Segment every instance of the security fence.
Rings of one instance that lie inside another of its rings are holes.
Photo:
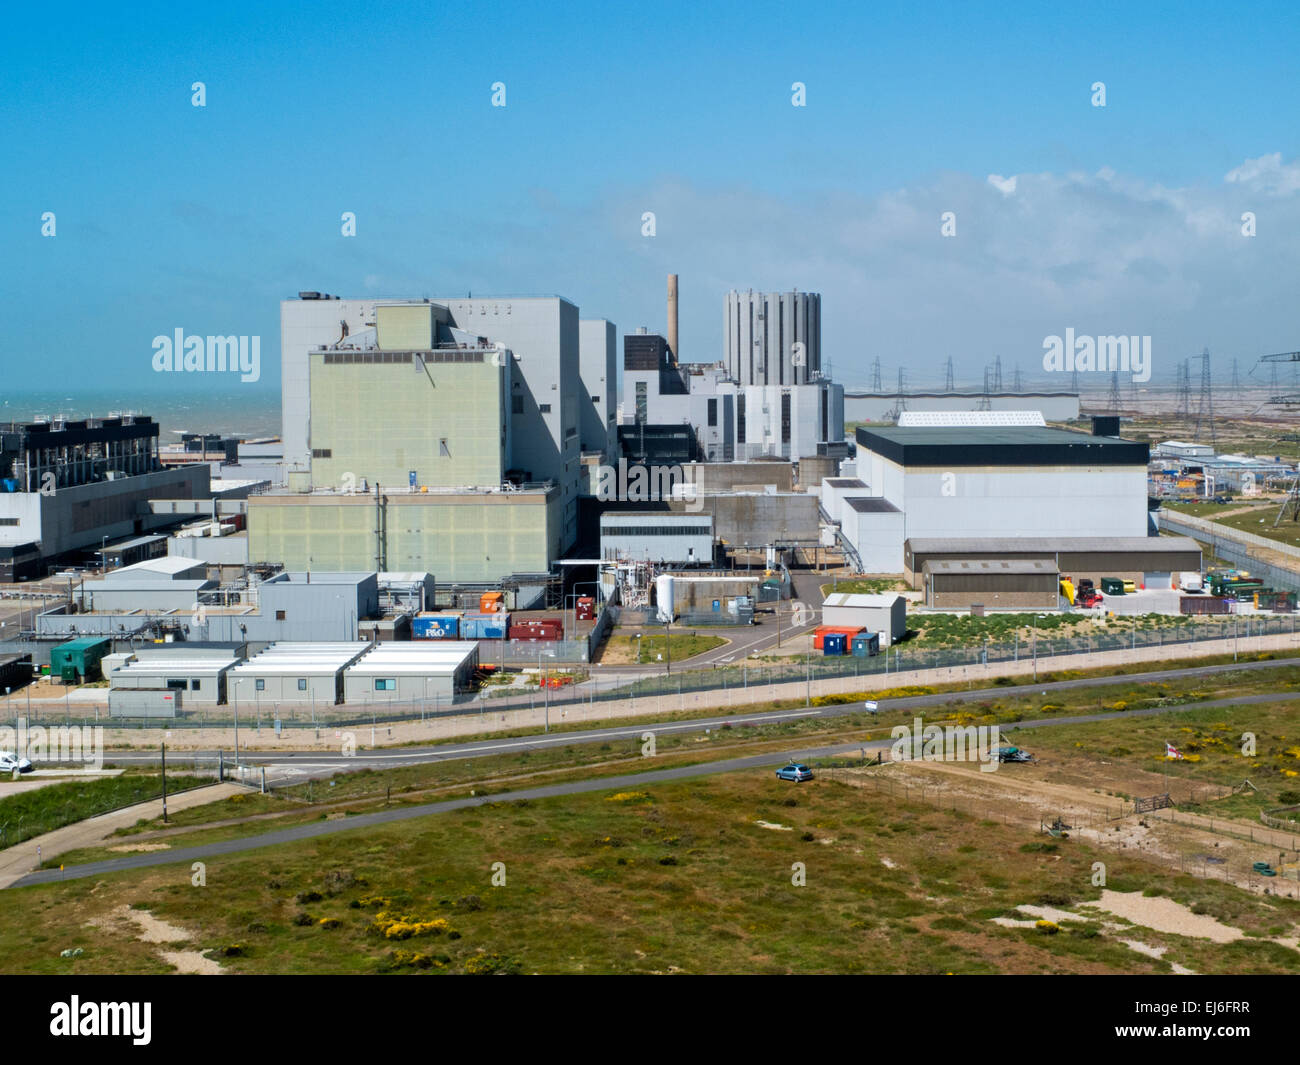
[[[1296,632],[1295,615],[1252,614],[1185,620],[1146,630],[1134,624],[1125,631],[1098,631],[1079,636],[1046,636],[960,647],[916,647],[904,642],[873,657],[805,655],[773,663],[747,659],[699,670],[665,663],[665,670],[651,675],[603,674],[563,667],[567,682],[560,688],[487,687],[473,693],[415,703],[374,703],[322,705],[264,703],[239,707],[239,727],[290,729],[388,725],[525,709],[587,707],[582,716],[597,721],[599,706],[635,699],[672,697],[684,709],[687,696],[714,692],[707,704],[719,707],[761,701],[761,689],[785,686],[783,698],[801,689],[811,701],[817,682],[853,678],[881,678],[887,685],[890,674],[908,672],[915,683],[915,672],[1015,663],[1020,672],[1031,662],[1036,676],[1060,667],[1054,661],[1063,656],[1188,645],[1208,641],[1233,641],[1233,645],[1252,637],[1290,635]],[[120,727],[212,728],[233,725],[235,708],[228,706],[195,707],[170,720],[109,718],[103,710],[70,704],[32,706],[31,722],[88,722]],[[26,713],[17,695],[11,698],[6,714]],[[561,663],[542,650],[542,665],[548,672]],[[522,662],[536,669],[536,656]],[[674,709],[671,698],[665,708]]]

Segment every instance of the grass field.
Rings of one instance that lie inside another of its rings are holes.
[[[1135,616],[1113,618],[1100,626],[1092,616],[1075,614],[993,613],[983,617],[937,613],[913,613],[908,616],[909,634],[904,646],[977,647],[985,637],[993,642],[1011,643],[1019,633],[1021,645],[1027,647],[1032,639],[1048,640],[1058,636],[1079,637],[1098,632],[1133,632]],[[1173,631],[1200,626],[1224,626],[1222,618],[1198,618],[1151,613],[1136,616],[1136,628],[1141,632],[1158,630]],[[1231,618],[1226,625],[1231,629]]]
[[[889,577],[877,578],[842,578],[821,584],[823,599],[828,595],[837,593],[860,594],[871,594],[894,591],[908,591],[908,584],[900,579]]]
[[[130,906],[184,929],[188,947],[218,960],[227,971],[276,973],[381,972],[654,972],[1169,973],[1173,959],[1199,972],[1293,972],[1300,954],[1257,937],[1286,934],[1300,917],[1300,905],[1285,899],[1259,900],[1222,884],[1169,876],[1135,860],[1106,854],[1110,890],[1170,896],[1246,931],[1247,938],[1223,945],[1145,929],[1101,931],[1081,919],[1013,929],[992,923],[1026,905],[1070,906],[1101,895],[1092,884],[1095,852],[1080,842],[1044,843],[1022,830],[900,802],[881,803],[859,789],[828,781],[782,786],[765,770],[619,793],[500,804],[207,862],[205,886],[195,886],[188,865],[0,893],[0,943],[9,973],[129,973],[170,971],[158,945],[115,929],[111,916]],[[1121,942],[1128,938],[1169,950],[1166,960],[1147,957]],[[78,947],[79,958],[60,958],[60,950]]]
[[[659,734],[654,769],[767,751],[779,763],[792,748],[885,739],[894,725],[921,714],[927,722],[991,723],[1102,712],[1115,714],[1115,723],[1089,727],[1099,735],[1118,729],[1141,729],[1143,736],[1175,735],[1169,718],[1123,720],[1123,711],[1271,691],[1300,690],[1300,665],[1262,671],[1236,670],[1210,676],[1155,683],[1144,681],[1046,692],[1018,685],[977,702],[947,702],[924,711],[854,712],[831,719],[799,719],[776,723],[724,725],[708,734]],[[284,788],[268,796],[248,794],[173,813],[167,843],[179,847],[250,835],[327,816],[323,810],[360,812],[387,803],[422,802],[468,794],[472,786],[479,795],[581,777],[606,776],[646,769],[639,734],[623,739],[459,760],[337,774],[332,781],[316,781]],[[112,857],[111,846],[163,828],[157,818],[117,831],[108,844],[51,858],[47,864],[73,864]],[[1277,793],[1291,785],[1257,769],[1258,794],[1239,798],[1248,817],[1277,804]],[[1288,722],[1294,712],[1300,734],[1300,713],[1289,704],[1245,708],[1243,715]],[[814,705],[850,705],[862,702],[865,692],[815,698]],[[871,693],[878,700],[934,693],[934,689],[913,687]],[[225,820],[277,813],[277,818],[211,828]],[[1154,738],[1129,746],[1147,755],[1164,751]],[[1045,744],[1056,729],[1025,734],[1030,745]],[[759,712],[796,705],[776,702],[755,709]]]
[[[723,637],[690,633],[672,633],[666,642],[663,633],[647,632],[639,638],[632,635],[614,635],[608,639],[601,652],[599,662],[604,665],[638,663],[638,657],[642,664],[657,663],[667,650],[673,663],[682,662],[727,643]]]
[[[161,796],[161,778],[158,774],[125,773],[118,776],[56,783],[0,798],[0,845],[9,846],[73,823],[128,805]],[[211,778],[168,775],[168,793],[213,782]]]
[[[1267,504],[1252,505],[1250,510],[1234,514],[1222,512],[1236,510],[1241,504],[1219,506],[1212,504],[1166,505],[1168,509],[1176,513],[1186,513],[1212,521],[1227,527],[1293,546],[1300,546],[1300,523],[1289,519],[1275,528],[1274,523],[1280,508],[1280,501]]]

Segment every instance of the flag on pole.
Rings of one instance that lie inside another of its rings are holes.
[[[1166,742],[1166,760],[1183,760],[1184,758],[1180,751],[1168,742]]]

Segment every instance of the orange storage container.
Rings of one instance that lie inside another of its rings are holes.
[[[823,636],[832,633],[844,634],[847,638],[845,642],[851,644],[852,638],[865,630],[863,627],[831,626],[822,626],[814,630],[814,638],[813,645],[815,649],[823,650]]]
[[[494,613],[502,610],[503,593],[499,592],[490,592],[481,594],[480,601],[480,613]]]

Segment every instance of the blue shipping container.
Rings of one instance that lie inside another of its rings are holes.
[[[460,634],[462,639],[505,639],[510,614],[502,612],[489,613],[473,612],[465,615],[461,620]]]
[[[852,655],[859,657],[875,656],[879,654],[879,633],[859,634],[852,639]]]
[[[825,656],[836,655],[844,655],[847,651],[847,635],[842,633],[827,633],[823,638],[823,652]]]
[[[460,619],[456,616],[418,616],[412,620],[412,636],[416,639],[458,639]]]

